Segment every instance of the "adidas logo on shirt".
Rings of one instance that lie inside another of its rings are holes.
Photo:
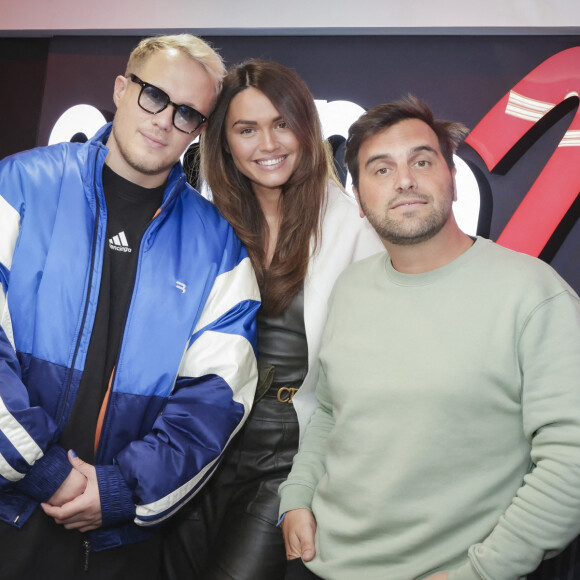
[[[110,249],[117,251],[130,253],[132,251],[128,244],[124,231],[123,231],[109,239],[109,245]]]

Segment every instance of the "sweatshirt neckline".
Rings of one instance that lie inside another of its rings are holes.
[[[481,250],[487,240],[477,235],[472,246],[459,256],[452,261],[445,265],[427,272],[416,274],[401,273],[394,268],[388,254],[385,261],[385,272],[389,280],[394,283],[401,286],[415,287],[428,285],[436,282],[441,279],[450,275],[459,269],[475,255]]]

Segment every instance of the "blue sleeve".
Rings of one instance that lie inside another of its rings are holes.
[[[14,486],[31,497],[39,501],[47,500],[56,491],[71,469],[64,450],[52,445],[56,426],[44,410],[39,407],[31,407],[27,390],[21,379],[21,371],[15,348],[10,311],[8,304],[10,275],[15,249],[19,238],[24,210],[24,192],[25,166],[15,157],[5,159],[0,164],[0,491]]]
[[[173,391],[152,429],[143,439],[131,443],[117,455],[112,469],[97,469],[104,524],[111,525],[134,513],[136,524],[147,526],[162,522],[196,494],[215,469],[229,443],[242,426],[251,410],[257,379],[255,315],[260,305],[259,291],[251,263],[239,241],[232,236],[233,245],[225,249],[223,261],[235,263],[221,268],[222,273],[216,277],[181,362]],[[159,466],[167,466],[163,473],[159,474]]]

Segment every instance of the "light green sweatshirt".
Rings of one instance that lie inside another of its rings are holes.
[[[307,567],[326,580],[407,580],[426,577],[438,571],[451,571],[450,580],[516,580],[533,571],[546,555],[553,555],[580,533],[580,302],[577,295],[551,268],[539,260],[507,250],[480,237],[470,249],[448,265],[425,274],[407,275],[395,271],[385,253],[352,265],[338,281],[333,294],[320,354],[321,374],[317,390],[319,406],[310,423],[288,480],[281,486],[281,512],[301,507],[311,508],[317,520],[316,557]]]

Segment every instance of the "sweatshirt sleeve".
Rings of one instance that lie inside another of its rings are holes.
[[[325,462],[326,446],[327,440],[335,424],[332,406],[332,399],[326,378],[325,365],[321,364],[318,383],[316,389],[316,397],[318,401],[318,405],[305,431],[299,451],[294,457],[292,469],[286,481],[279,486],[279,493],[281,498],[280,515],[290,510],[301,508],[311,509],[313,496],[318,483],[326,472]],[[331,318],[327,327],[331,324]]]
[[[534,571],[543,558],[554,556],[580,533],[580,302],[577,296],[566,290],[555,296],[545,300],[530,313],[519,336],[517,352],[522,380],[522,405],[525,436],[531,443],[532,470],[524,477],[524,481],[511,503],[487,538],[469,549],[469,562],[450,573],[449,580],[517,580]]]

